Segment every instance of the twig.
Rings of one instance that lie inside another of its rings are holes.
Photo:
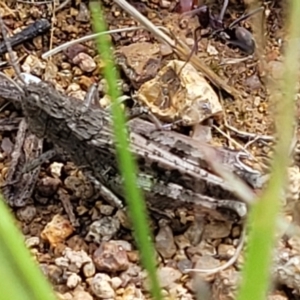
[[[185,269],[184,272],[191,272],[206,273],[207,275],[211,275],[222,271],[226,269],[232,265],[236,262],[243,248],[245,240],[245,227],[240,238],[239,244],[234,254],[226,263],[221,266],[215,268],[209,269]]]
[[[263,140],[272,142],[276,140],[275,139],[273,136],[263,135],[259,135],[254,133],[250,133],[238,130],[238,129],[228,124],[225,124],[226,127],[235,133],[240,137],[243,138],[259,140]]]
[[[19,67],[16,63],[11,46],[11,45],[7,37],[7,33],[5,28],[3,20],[1,14],[0,17],[0,25],[2,33],[3,38],[7,48],[9,55],[10,61],[11,59],[11,64],[15,72],[17,77],[25,84],[25,83],[21,77],[20,75],[21,73]]]
[[[130,27],[126,28],[123,28],[115,29],[107,31],[89,35],[67,42],[47,52],[42,55],[42,59],[47,59],[47,58],[56,54],[62,51],[75,44],[81,43],[94,39],[98,36],[108,34],[118,33],[121,32],[132,31],[141,29],[145,29],[142,27]]]

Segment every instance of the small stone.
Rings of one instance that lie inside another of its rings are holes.
[[[86,5],[85,3],[81,2],[80,1],[79,8],[79,12],[77,16],[76,15],[76,20],[83,23],[86,23],[90,21],[90,14],[89,10]]]
[[[58,177],[58,179],[61,175],[61,171],[64,165],[63,163],[62,163],[55,162],[50,165],[50,172],[53,177]]]
[[[140,299],[140,297],[136,297],[140,294],[141,296],[141,291],[138,290],[134,284],[129,284],[124,290],[122,296],[122,300],[125,300]]]
[[[123,210],[121,210],[121,209],[117,211],[116,216],[118,219],[120,223],[125,229],[129,229],[129,231],[132,227],[132,225],[127,213]]]
[[[91,259],[86,252],[82,250],[78,251],[75,251],[69,248],[65,248],[63,255],[67,258],[69,262],[68,266],[68,270],[72,272],[77,273],[81,270],[82,266],[87,263],[91,263],[92,262]]]
[[[93,300],[93,298],[89,293],[85,291],[80,290],[76,291],[78,290],[74,291],[73,295],[72,300]]]
[[[91,289],[94,295],[102,299],[114,299],[115,297],[115,292],[111,286],[110,284],[111,280],[109,276],[105,274],[99,273],[93,277],[93,278],[90,283]]]
[[[297,235],[295,235],[290,238],[289,237],[287,244],[288,242],[288,244],[292,249],[292,250],[294,253],[299,255],[300,251],[300,237]]]
[[[18,219],[21,221],[27,223],[25,224],[29,224],[35,217],[36,215],[36,208],[32,205],[28,205],[26,206],[21,208],[17,210],[16,214]]]
[[[160,44],[160,51],[162,56],[167,56],[171,54],[172,54],[172,48],[168,45],[164,43],[162,44]]]
[[[268,68],[269,74],[274,80],[278,80],[282,79],[282,76],[284,67],[283,62],[279,61],[269,61],[267,66]]]
[[[111,284],[114,290],[118,289],[122,284],[122,279],[119,277],[113,277],[111,280]]]
[[[25,243],[26,247],[30,249],[31,248],[35,247],[39,245],[40,241],[39,237],[29,237],[31,238],[27,238],[25,241]]]
[[[191,244],[188,238],[184,235],[177,235],[179,236],[175,236],[175,242],[178,248],[180,249],[184,249],[190,246],[191,246]]]
[[[238,283],[239,283],[241,278],[240,277],[241,274],[233,268],[228,268],[228,269],[221,271],[223,272],[219,272],[215,275],[215,279],[212,286],[212,294],[211,299],[236,299],[236,295]]]
[[[120,223],[118,219],[114,217],[106,217],[106,216],[102,218],[101,219],[94,222],[90,225],[88,233],[86,237],[87,242],[88,241],[93,241],[99,243],[101,243],[101,241],[107,241],[109,240],[119,231],[120,227]]]
[[[182,276],[181,272],[180,271],[173,268],[167,267],[163,267],[158,270],[159,283],[160,282],[162,288],[166,288],[169,289],[179,281]]]
[[[123,271],[127,269],[129,265],[129,263],[126,251],[120,246],[115,243],[111,242],[102,242],[100,246],[96,250],[93,255],[93,260],[97,269],[97,270],[101,271],[112,272],[116,272]]]
[[[74,251],[82,251],[87,252],[88,250],[88,246],[82,237],[78,235],[74,235],[68,239],[67,242],[67,246],[70,248]]]
[[[140,257],[139,252],[137,251],[128,251],[127,254],[129,261],[133,263],[137,263],[139,261]]]
[[[255,107],[259,107],[259,106],[261,102],[261,97],[254,97],[254,99],[253,103]]]
[[[41,60],[35,55],[29,55],[31,54],[27,55],[25,60],[21,67],[23,72],[26,73],[34,75],[40,77],[42,76],[45,69],[45,62],[44,62]]]
[[[86,199],[90,198],[94,191],[91,184],[85,181],[85,178],[82,177],[77,175],[71,175],[67,177],[66,178],[64,181],[65,187],[73,193],[77,198],[81,198]]]
[[[96,273],[96,269],[94,264],[91,260],[91,262],[89,262],[85,264],[84,263],[83,269],[83,273],[86,278],[92,277]]]
[[[200,220],[195,220],[184,233],[184,236],[189,240],[190,244],[196,246],[201,241],[203,234],[204,231],[205,233],[206,227],[205,225],[204,227],[203,220],[198,219]]]
[[[50,197],[54,195],[56,193],[61,182],[58,178],[48,177],[50,176],[45,176],[40,180],[38,185],[37,186],[37,190],[40,196],[45,197]]]
[[[218,55],[219,54],[218,50],[213,46],[214,45],[208,44],[207,49],[207,53],[212,56]]]
[[[155,238],[155,243],[156,249],[163,258],[167,259],[173,257],[176,251],[176,246],[175,246],[173,233],[171,228],[170,228],[163,220],[159,222],[160,229],[158,233]]]
[[[114,243],[118,246],[123,248],[122,249],[126,251],[127,252],[131,251],[133,250],[132,243],[131,245],[128,241],[124,240],[114,240],[109,242]]]
[[[222,222],[214,221],[210,223],[205,225],[204,233],[203,235],[203,239],[215,239],[224,238],[229,236],[231,231],[232,223],[228,222]]]
[[[267,300],[287,300],[290,298],[282,291],[275,291],[270,295],[268,295]]]
[[[10,138],[6,137],[3,137],[1,143],[1,149],[8,155],[10,155],[12,153],[14,145],[11,141]]]
[[[194,269],[212,269],[220,266],[220,261],[211,256],[203,255],[205,256],[198,257]]]
[[[101,205],[99,209],[101,214],[103,215],[110,216],[111,216],[114,210],[114,207],[113,207],[109,205]]]
[[[82,53],[78,53],[73,59],[72,62],[76,65],[78,65],[83,72],[87,72],[88,73],[93,72],[96,68],[97,66],[95,62],[91,56],[83,52],[80,52]]]
[[[132,43],[127,46],[121,46],[116,53],[116,60],[117,64],[121,67],[125,74],[131,82],[134,88],[138,89],[141,85],[143,83],[155,77],[158,71],[161,66],[161,59],[160,46],[161,45],[147,42],[140,42],[138,43]]]
[[[186,269],[191,269],[193,264],[190,260],[186,259],[185,259],[178,261],[177,266],[180,272],[184,273]]]
[[[61,294],[61,293],[56,292],[56,296],[58,299],[59,300],[72,300],[74,299],[71,293],[68,292],[68,293]]]
[[[86,90],[88,90],[93,83],[94,85],[94,81],[92,77],[88,76],[86,76],[82,75],[81,77],[80,75],[79,83],[82,88]]]
[[[66,284],[68,288],[73,289],[78,286],[81,282],[81,277],[74,273],[73,273],[68,277],[67,282]]]
[[[253,74],[252,76],[246,78],[245,83],[246,86],[251,90],[255,90],[260,89],[262,85],[261,84],[259,77],[258,78],[257,74]]]
[[[218,247],[218,252],[219,256],[224,257],[232,257],[234,254],[236,250],[234,246],[233,245],[221,244]]]
[[[59,284],[66,283],[66,279],[63,271],[61,268],[56,266],[57,265],[40,264],[41,269],[45,276],[49,279],[51,283],[55,285]]]
[[[67,48],[64,52],[65,55],[67,56],[68,60],[72,62],[75,56],[76,57],[79,53],[86,52],[87,52],[87,47],[81,44],[74,44]]]
[[[73,233],[74,229],[72,225],[70,224],[69,220],[67,220],[60,215],[55,215],[51,221],[49,222],[41,233],[41,237],[45,240],[46,240],[50,243],[52,247],[56,247],[59,243],[62,243]]]
[[[196,255],[199,256],[207,255],[210,256],[216,255],[216,250],[214,246],[207,242],[207,241],[204,240],[196,246],[194,246],[187,248],[186,252],[189,258],[191,258]]]
[[[136,285],[141,285],[145,282],[147,275],[145,272],[143,272],[140,266],[136,264],[129,264],[128,269],[120,274],[120,277],[122,281],[122,286],[126,286],[127,284],[131,282],[135,282]]]
[[[58,267],[67,268],[69,264],[69,260],[67,258],[63,257],[58,257],[57,259],[56,257],[54,261],[55,263]]]

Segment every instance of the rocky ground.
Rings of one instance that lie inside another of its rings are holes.
[[[94,189],[72,163],[53,159],[41,167],[32,196],[19,208],[11,208],[24,235],[25,242],[49,279],[60,299],[149,299],[145,273],[139,265],[139,256],[131,232],[130,224],[125,213],[106,204],[99,198],[93,199]],[[231,86],[245,96],[234,100],[225,94],[220,94],[224,114],[222,120],[216,120],[217,127],[233,136],[229,140],[213,127],[211,144],[236,147],[234,141],[244,146],[248,142],[233,131],[228,132],[224,124],[227,123],[238,130],[256,135],[273,135],[273,113],[266,86],[268,79],[278,80],[282,67],[282,50],[285,44],[281,1],[265,1],[265,26],[261,29],[257,22],[257,16],[243,22],[242,26],[252,29],[257,43],[256,54],[240,62],[246,55],[236,48],[232,48],[218,40],[204,38],[199,42],[197,55],[213,70]],[[94,83],[99,83],[100,105],[107,105],[105,94],[105,81],[100,74],[103,64],[95,49],[94,41],[73,45],[45,60],[41,58],[42,54],[67,42],[92,33],[89,13],[86,2],[80,0],[43,4],[8,1],[0,3],[0,12],[11,35],[35,20],[46,18],[51,21],[52,30],[15,49],[21,69],[53,84],[64,93],[83,99],[89,87]],[[152,224],[159,264],[158,273],[166,299],[194,299],[197,291],[211,293],[211,299],[233,299],[243,258],[241,254],[233,266],[214,274],[185,274],[185,268],[215,268],[227,262],[234,254],[239,244],[242,228],[240,223],[212,221],[206,225],[198,216],[187,216],[183,210],[175,213],[174,221],[154,218]],[[152,35],[143,29],[111,34],[115,49],[115,57],[121,73],[120,86],[124,94],[129,97],[139,89],[143,83],[153,78],[166,62],[173,58],[172,49],[158,43]],[[199,24],[197,18],[180,17],[175,1],[164,1],[148,0],[141,3],[137,1],[130,3],[155,24],[166,27],[192,47],[194,30]],[[296,236],[280,242],[277,259],[283,265],[288,263],[292,273],[289,278],[280,274],[280,267],[273,272],[278,283],[268,299],[298,299],[300,294],[295,275],[300,255],[299,241]],[[3,183],[7,177],[17,139],[17,125],[4,128],[0,136],[1,143],[0,178]],[[110,0],[103,0],[109,30],[137,26],[136,22]],[[270,141],[249,143],[247,148],[257,160],[252,164],[263,169],[272,150]],[[231,0],[225,18],[226,24],[243,14],[245,7],[243,1]],[[290,192],[289,199],[298,200],[299,168],[295,165],[290,171],[290,178],[296,188]],[[2,118],[17,119],[23,115],[11,106],[2,102],[0,113]],[[12,78],[14,72],[12,68],[3,63],[0,70]],[[222,1],[208,1],[214,11],[219,12]],[[8,59],[6,54],[1,57],[3,62]],[[50,147],[45,141],[44,150]]]

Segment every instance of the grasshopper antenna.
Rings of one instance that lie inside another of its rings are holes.
[[[19,86],[17,85],[19,90],[22,92],[24,91],[24,86],[25,88],[26,84],[24,80],[21,75],[20,69],[16,62],[15,58],[13,54],[12,48],[7,38],[7,33],[1,14],[0,17],[0,25],[3,38],[4,41],[6,45],[8,52],[11,64],[15,72],[17,77],[24,85],[23,89]]]

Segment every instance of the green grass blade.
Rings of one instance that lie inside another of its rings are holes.
[[[29,300],[54,300],[56,299],[52,290],[42,273],[34,262],[29,252],[26,248],[21,234],[15,225],[12,217],[1,196],[0,199],[0,266],[0,291],[1,289],[0,299]]]
[[[250,226],[248,250],[246,257],[241,288],[238,297],[239,300],[261,300],[266,299],[266,295],[270,286],[272,257],[275,244],[275,238],[277,219],[280,208],[280,200],[282,189],[285,185],[287,181],[287,168],[290,162],[289,157],[290,146],[293,135],[293,130],[295,110],[295,104],[294,100],[296,84],[298,80],[297,75],[299,67],[299,45],[300,29],[298,20],[300,13],[300,0],[290,1],[290,11],[288,23],[289,41],[285,54],[285,63],[283,78],[281,86],[281,98],[275,97],[275,89],[273,94],[276,104],[275,120],[278,137],[278,142],[276,146],[271,171],[271,175],[269,183],[262,196],[253,207],[249,217],[249,228]]]
[[[110,48],[110,44],[106,36],[99,36],[97,39],[97,47],[100,54],[105,63],[104,73],[109,89],[108,93],[112,100],[112,115],[118,162],[121,173],[124,180],[124,190],[131,218],[134,228],[136,240],[140,250],[142,263],[148,273],[151,285],[151,291],[154,299],[162,299],[159,285],[156,273],[155,260],[155,253],[153,245],[151,241],[151,233],[148,224],[148,218],[146,212],[146,207],[141,192],[137,186],[137,168],[134,160],[129,150],[128,134],[126,128],[126,121],[122,110],[117,100],[120,94],[118,90],[117,81],[118,76],[113,61],[112,52]],[[106,31],[105,24],[99,4],[92,2],[90,5],[92,13],[94,29],[95,33]]]

